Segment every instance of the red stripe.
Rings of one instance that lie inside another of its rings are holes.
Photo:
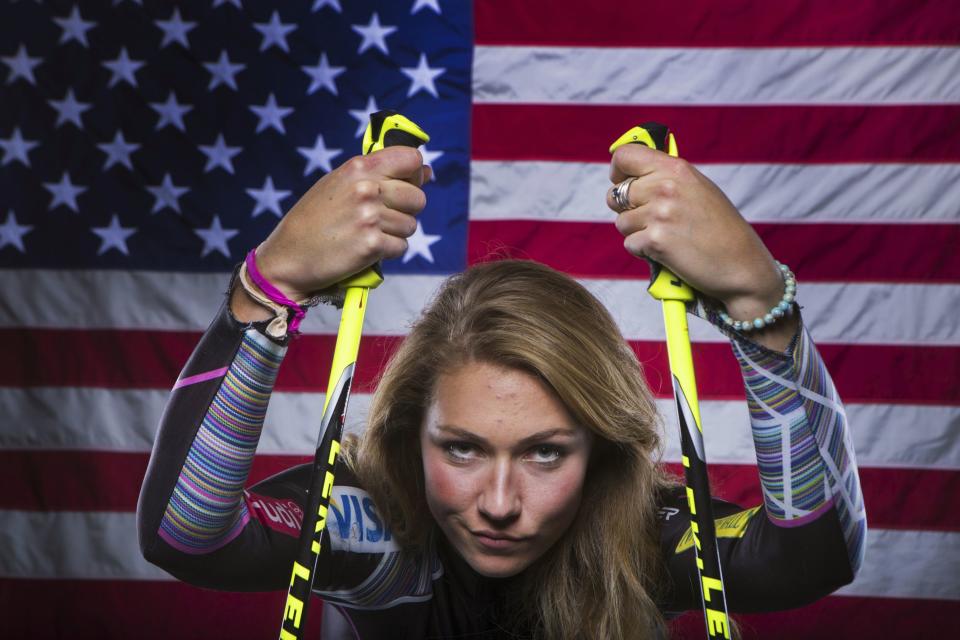
[[[3,615],[0,619],[0,636],[7,638],[61,639],[78,638],[158,640],[183,639],[243,639],[276,637],[279,631],[286,594],[282,591],[263,593],[218,592],[177,582],[100,580],[31,580],[0,578],[0,599]],[[319,638],[322,614],[321,600],[314,598],[310,608],[304,638]]]
[[[200,334],[190,332],[89,331],[53,329],[0,329],[0,342],[8,346],[8,365],[0,370],[0,387],[60,386],[120,388],[171,388]],[[960,347],[865,345],[820,345],[819,349],[844,401],[925,404],[960,404],[954,381],[960,380]],[[279,372],[276,389],[284,391],[316,391],[324,388],[334,345],[334,336],[304,336],[295,342]],[[694,357],[701,399],[743,399],[742,381],[729,345],[722,343],[694,343]],[[355,391],[370,391],[383,365],[402,339],[398,337],[367,336],[361,345],[354,386]],[[645,370],[649,384],[656,395],[667,398],[671,393],[669,370],[664,342],[630,342]],[[936,375],[918,375],[914,372],[936,372]]]
[[[869,638],[908,638],[912,640],[942,640],[950,635],[949,628],[957,628],[957,620],[960,615],[960,601],[833,596],[822,599],[805,607],[788,611],[763,614],[738,614],[733,616],[740,629],[742,640],[806,640],[830,638],[843,638],[849,640],[859,640]],[[702,612],[690,612],[671,623],[671,639],[698,639],[706,637]]]
[[[137,638],[141,640],[168,640],[172,638],[268,638],[277,634],[285,594],[281,592],[259,593],[218,592],[175,582],[100,580],[35,580],[0,578],[0,598],[5,614],[0,621],[0,633],[6,638],[58,639],[78,637],[78,629],[85,638]],[[816,638],[901,638],[942,640],[960,617],[960,602],[932,600],[833,596],[795,610],[765,614],[735,615],[745,640],[776,638],[780,640],[808,640]],[[673,621],[671,638],[704,638],[703,614],[693,611]],[[320,638],[321,601],[313,599],[305,638]]]
[[[135,511],[140,486],[147,466],[148,453],[141,453],[24,450],[20,451],[0,451],[0,486],[5,487],[0,499],[0,509],[39,511]],[[946,508],[928,496],[946,496],[960,494],[960,472],[945,470],[868,468],[859,469],[870,525],[879,528],[960,531],[960,511]],[[709,464],[712,491],[714,495],[745,507],[762,503],[757,469],[754,465]],[[253,465],[248,486],[292,466],[310,461],[309,456],[257,455]],[[670,471],[682,477],[680,464],[669,464]]]
[[[887,282],[960,283],[960,224],[864,224],[826,223],[814,224],[758,223],[753,225],[773,255],[793,269],[801,282]],[[467,250],[469,263],[482,262],[492,256],[507,256],[537,260],[576,277],[589,278],[649,278],[647,262],[635,258],[623,249],[623,238],[615,228],[611,211],[611,222],[560,222],[533,220],[470,221]]]
[[[955,2],[948,0],[903,0],[879,3],[864,0],[842,3],[825,0],[781,0],[764,3],[716,3],[709,0],[679,0],[672,2],[623,3],[617,0],[597,0],[587,3],[570,0],[526,0],[511,3],[474,2],[475,41],[484,45],[502,44],[611,47],[622,46],[687,46],[691,47],[734,46],[738,47],[861,44],[918,44],[957,43],[960,39]]]
[[[629,128],[648,120],[668,124],[676,134],[681,156],[697,163],[792,163],[953,162],[960,160],[960,105],[830,106],[720,106],[475,104],[472,110],[472,157],[477,160],[524,160],[589,162],[609,162],[608,146]]]

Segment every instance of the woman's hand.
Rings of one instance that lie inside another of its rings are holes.
[[[262,275],[289,298],[299,300],[328,287],[382,260],[403,255],[407,248],[407,239],[415,232],[417,225],[415,217],[425,206],[426,198],[420,187],[430,174],[429,167],[424,166],[420,152],[412,147],[389,147],[366,156],[354,157],[316,182],[284,217],[257,251],[257,266]],[[237,287],[231,299],[231,310],[240,321],[247,322],[271,318],[272,314]]]
[[[772,257],[758,236],[720,189],[688,162],[638,144],[626,144],[617,149],[613,156],[610,177],[614,185],[630,177],[636,177],[628,189],[630,208],[618,214],[615,226],[625,238],[624,246],[633,255],[652,259],[664,265],[695,289],[721,302],[732,318],[739,320],[751,320],[766,313],[781,300],[784,292],[783,279]],[[755,335],[768,334],[780,325],[792,335],[797,323],[782,321]],[[618,211],[611,189],[607,192],[607,204],[613,211]]]
[[[366,156],[354,157],[316,182],[283,218],[257,252],[257,265],[263,275],[291,299],[302,299],[368,267],[381,260],[404,255],[408,239],[415,232],[417,224],[415,217],[425,206],[426,199],[421,187],[427,170],[418,151],[408,147],[390,147]]]

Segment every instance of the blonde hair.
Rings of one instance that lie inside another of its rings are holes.
[[[657,492],[673,483],[660,467],[659,418],[638,361],[605,308],[579,282],[535,262],[506,260],[476,266],[449,279],[414,326],[385,369],[373,399],[367,428],[357,448],[347,452],[347,458],[402,545],[422,545],[435,528],[426,500],[418,435],[439,374],[473,361],[515,368],[535,375],[553,391],[576,420],[596,435],[594,450],[587,472],[582,502],[575,521],[559,542],[523,573],[515,600],[523,608],[516,614],[545,638],[655,638],[664,625],[654,597],[664,575],[656,520]]]

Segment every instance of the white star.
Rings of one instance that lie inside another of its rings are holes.
[[[338,91],[335,82],[336,78],[346,70],[346,67],[330,67],[326,53],[322,53],[319,62],[315,67],[303,66],[302,69],[311,79],[311,84],[307,91],[308,96],[312,94],[318,89],[322,87],[326,89],[334,95],[338,95]]]
[[[111,71],[112,75],[107,88],[111,88],[120,81],[125,81],[135,88],[138,84],[134,75],[139,68],[144,66],[144,62],[133,60],[129,58],[125,47],[122,47],[117,59],[101,63]]]
[[[185,126],[183,120],[183,116],[193,108],[192,105],[181,106],[177,101],[174,92],[171,91],[165,103],[150,103],[150,106],[158,113],[159,117],[155,130],[159,130],[168,125],[171,125],[180,130],[185,132]]]
[[[268,210],[273,213],[278,217],[282,217],[282,211],[280,206],[280,202],[290,195],[291,191],[285,190],[275,190],[272,177],[267,176],[262,189],[246,189],[247,194],[256,200],[256,205],[251,217],[256,217],[264,211]]]
[[[408,247],[401,261],[405,264],[415,257],[419,255],[431,263],[435,262],[430,246],[441,240],[442,235],[432,235],[424,233],[421,225],[418,221],[415,233],[407,239]]]
[[[380,110],[376,104],[374,97],[370,95],[365,109],[353,110],[349,110],[349,114],[353,117],[358,120],[358,127],[355,133],[355,137],[362,137],[369,122],[370,116],[374,113]]]
[[[261,53],[272,46],[276,46],[289,54],[289,47],[286,41],[286,35],[296,29],[296,25],[291,23],[280,23],[278,12],[274,11],[269,22],[259,23],[252,24],[262,35],[262,40],[260,48]]]
[[[51,193],[53,197],[48,207],[48,210],[56,209],[61,204],[66,206],[78,214],[79,211],[76,199],[79,194],[87,190],[86,187],[77,186],[73,185],[68,172],[64,172],[60,183],[43,183],[43,186]]]
[[[127,228],[120,226],[117,214],[113,214],[109,225],[104,227],[92,227],[90,230],[101,238],[101,245],[96,255],[102,255],[111,248],[119,251],[125,255],[130,255],[125,241],[137,231],[135,227]]]
[[[36,85],[36,81],[32,70],[41,63],[42,57],[30,57],[27,52],[25,45],[21,44],[17,52],[14,56],[4,57],[0,58],[9,67],[11,71],[6,81],[7,85],[13,82],[19,77],[24,79],[30,84]]]
[[[112,142],[108,143],[101,143],[97,145],[107,156],[102,170],[106,171],[115,164],[120,164],[133,171],[132,162],[130,158],[130,154],[138,149],[141,145],[133,143],[127,143],[121,131],[118,129]]]
[[[389,51],[386,42],[385,38],[398,30],[396,26],[381,26],[378,14],[374,12],[368,25],[351,25],[353,30],[363,38],[358,50],[358,54],[362,54],[366,50],[371,47],[375,47],[379,49],[385,54],[389,55]]]
[[[312,12],[315,12],[324,7],[329,6],[339,13],[342,13],[342,9],[340,5],[339,0],[315,0],[312,8]]]
[[[19,225],[12,210],[8,212],[6,222],[0,228],[0,250],[8,244],[18,249],[21,253],[25,253],[25,249],[22,238],[33,229],[33,225]]]
[[[189,49],[187,33],[196,26],[197,23],[193,21],[183,21],[178,8],[174,8],[173,12],[169,20],[158,20],[154,21],[157,27],[165,33],[159,48],[163,48],[172,42],[178,42],[185,48]]]
[[[228,86],[234,90],[238,89],[235,78],[235,74],[245,69],[246,65],[242,64],[231,64],[226,50],[222,50],[219,60],[215,62],[203,63],[206,68],[211,75],[211,80],[208,86],[209,91],[222,84]]]
[[[219,134],[214,144],[210,146],[199,145],[199,149],[208,157],[204,172],[206,173],[217,167],[221,167],[231,174],[235,173],[232,163],[232,158],[241,152],[242,147],[231,147],[226,145],[223,134]]]
[[[419,150],[423,158],[423,163],[431,167],[431,181],[436,180],[436,171],[433,165],[442,156],[444,152],[440,151],[429,151],[425,145],[422,145]]]
[[[112,3],[113,6],[116,6],[125,0],[113,0]],[[138,5],[142,6],[142,0],[130,0],[133,2]]]
[[[49,100],[48,102],[58,113],[57,121],[54,126],[59,127],[63,124],[68,121],[76,125],[78,128],[83,129],[81,118],[82,113],[91,108],[89,103],[84,103],[76,101],[72,88],[67,90],[66,94],[63,100]]]
[[[194,229],[194,233],[203,240],[204,246],[201,253],[201,257],[204,257],[215,250],[220,252],[227,258],[231,257],[230,252],[227,241],[239,233],[237,229],[224,229],[221,225],[219,216],[214,215],[210,228],[204,229]]]
[[[226,4],[230,4],[238,8],[242,9],[242,7],[239,0],[214,0],[213,8],[216,8],[222,5]]]
[[[28,156],[29,152],[40,143],[32,140],[24,139],[21,134],[19,128],[15,127],[10,138],[4,139],[0,138],[0,145],[4,152],[3,158],[0,162],[0,166],[4,166],[15,161],[21,161],[25,166],[30,167],[30,162]]]
[[[308,175],[316,169],[321,168],[326,172],[332,171],[330,160],[338,155],[342,153],[342,149],[327,149],[322,135],[318,135],[315,145],[311,148],[307,147],[298,147],[298,151],[308,160],[307,166],[304,172],[304,176]]]
[[[180,214],[181,212],[178,200],[183,194],[189,191],[189,189],[175,186],[172,182],[169,172],[164,177],[160,185],[154,186],[146,186],[147,190],[156,198],[154,205],[151,211],[152,214],[156,213],[166,207],[168,207]]]
[[[425,54],[421,53],[417,68],[401,68],[401,71],[411,79],[411,85],[408,91],[407,97],[411,97],[420,90],[426,91],[435,97],[439,97],[434,82],[436,78],[445,72],[446,68],[430,68]]]
[[[279,107],[272,92],[268,97],[267,102],[261,106],[255,106],[251,105],[250,109],[256,114],[259,119],[258,125],[256,131],[257,134],[269,127],[277,129],[280,133],[285,134],[285,129],[281,120],[292,113],[294,109],[287,107]]]
[[[426,8],[430,8],[434,10],[437,14],[441,14],[441,10],[439,6],[439,0],[415,0],[414,4],[411,11],[411,14],[415,14],[421,9]]]
[[[78,7],[75,5],[70,15],[64,18],[53,17],[53,19],[63,30],[58,44],[63,44],[72,40],[76,40],[85,47],[90,47],[87,39],[86,32],[96,26],[96,23],[92,21],[84,21],[80,15]]]

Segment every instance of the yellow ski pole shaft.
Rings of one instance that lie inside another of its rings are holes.
[[[651,260],[651,281],[647,292],[662,303],[669,362],[680,430],[682,461],[685,473],[687,499],[691,517],[691,529],[708,638],[730,638],[728,612],[716,536],[703,439],[703,434],[687,319],[686,304],[695,300],[694,290],[669,270]],[[629,130],[614,142],[610,149],[611,153],[624,144],[642,144],[678,157],[676,139],[666,126],[656,123],[646,123]]]
[[[304,632],[317,560],[324,541],[328,511],[354,370],[357,358],[369,291],[384,282],[378,264],[338,284],[344,292],[342,312],[323,409],[320,435],[315,453],[296,557],[293,566],[279,636],[281,640],[302,640]],[[429,141],[427,134],[417,125],[400,114],[385,110],[372,114],[364,136],[362,149],[364,156],[387,146],[402,145],[416,147]]]

